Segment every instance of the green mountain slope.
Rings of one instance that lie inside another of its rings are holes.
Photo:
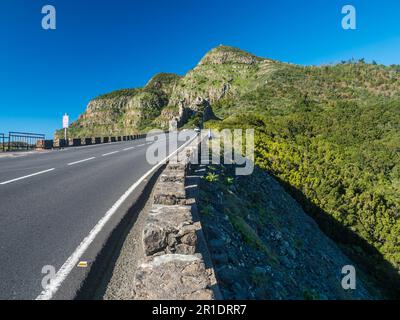
[[[256,162],[258,166],[274,174],[316,220],[325,232],[341,244],[344,251],[353,257],[394,294],[399,295],[400,244],[400,66],[385,67],[358,61],[331,66],[315,67],[304,67],[278,63],[273,63],[268,72],[257,70],[249,80],[245,80],[244,90],[240,94],[228,96],[214,104],[214,112],[224,121],[208,123],[209,127],[219,128],[256,127]]]

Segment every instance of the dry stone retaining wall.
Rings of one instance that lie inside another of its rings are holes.
[[[136,299],[157,299],[161,300],[174,299],[215,299],[217,290],[212,277],[213,273],[212,266],[206,266],[203,256],[205,252],[199,252],[199,232],[201,225],[199,221],[194,221],[193,214],[193,204],[187,198],[185,187],[185,177],[190,170],[191,164],[198,156],[199,141],[196,139],[181,151],[169,162],[156,185],[154,193],[153,205],[145,222],[142,234],[143,251],[145,256],[136,271],[134,279]]]

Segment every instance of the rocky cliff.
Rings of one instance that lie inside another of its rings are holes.
[[[197,118],[201,121],[193,122],[193,126],[201,125],[205,121],[216,118],[213,109],[213,104],[225,98],[243,94],[254,87],[255,73],[261,74],[268,73],[270,68],[276,63],[271,60],[260,58],[235,48],[224,46],[220,46],[207,53],[195,68],[182,77],[175,74],[163,73],[154,76],[143,88],[125,89],[115,91],[100,96],[90,101],[84,113],[76,121],[71,124],[70,133],[71,137],[77,137],[122,134],[131,134],[153,128],[167,129],[170,120],[176,119],[180,127],[187,123],[190,118]],[[61,134],[61,130],[55,134]]]
[[[74,137],[95,136],[106,136],[118,134],[134,134],[153,126],[153,121],[160,116],[161,112],[168,104],[170,94],[179,78],[179,76],[172,74],[158,74],[150,80],[144,88],[126,89],[115,91],[98,97],[89,102],[85,112],[80,116],[78,120],[72,123],[69,132],[70,136]],[[166,125],[162,122],[161,125]]]

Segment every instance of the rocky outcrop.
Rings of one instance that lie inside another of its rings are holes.
[[[227,46],[220,45],[205,55],[200,62],[198,66],[207,65],[211,65],[234,64],[239,64],[252,65],[265,59],[263,59],[249,53],[247,53],[239,49]]]
[[[118,121],[122,114],[126,111],[126,107],[131,98],[126,96],[122,96],[117,98],[113,98],[95,99],[89,102],[86,109],[86,112],[80,116],[77,122],[72,124],[72,127],[76,126],[81,127],[104,126],[116,128]]]
[[[69,131],[70,136],[74,137],[111,135],[122,134],[134,134],[147,128],[148,125],[156,122],[162,111],[169,103],[169,98],[180,78],[178,75],[170,74],[158,74],[151,79],[144,88],[125,89],[114,91],[110,93],[102,95],[90,101],[84,113],[76,121],[71,124]],[[158,123],[158,126],[167,129],[164,123]],[[58,131],[55,136],[62,136],[62,132]]]
[[[195,112],[199,112],[201,113],[203,122],[216,119],[216,116],[215,116],[210,103],[208,100],[201,97],[197,97],[192,104],[191,109],[195,111]]]
[[[146,85],[145,88],[146,90],[159,91],[163,92],[165,95],[170,96],[175,89],[176,85],[180,81],[181,77],[178,75],[171,73],[161,73],[156,75],[152,78],[150,80]]]
[[[186,74],[177,85],[170,99],[170,104],[175,105],[181,100],[184,100],[186,106],[191,106],[198,97],[201,97],[209,102],[211,106],[223,99],[239,97],[255,89],[262,81],[275,67],[277,63],[269,59],[260,58],[251,54],[235,48],[226,46],[219,46],[207,53],[195,68]]]

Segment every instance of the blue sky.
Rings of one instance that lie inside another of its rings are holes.
[[[321,64],[362,57],[386,64],[400,64],[400,1],[396,0],[315,0],[245,1],[229,0],[149,0],[143,1],[127,0],[2,0],[0,6],[0,132],[14,130],[44,133],[51,137],[55,129],[60,127],[62,114],[67,111],[74,120],[82,113],[91,98],[116,89],[143,86],[155,72],[174,72],[182,75],[195,66],[207,51],[220,44],[235,46],[261,56],[299,64]],[[41,8],[47,4],[55,5],[57,12],[57,30],[46,30],[41,29]],[[341,7],[351,3],[357,10],[357,30],[343,30],[341,26]]]

